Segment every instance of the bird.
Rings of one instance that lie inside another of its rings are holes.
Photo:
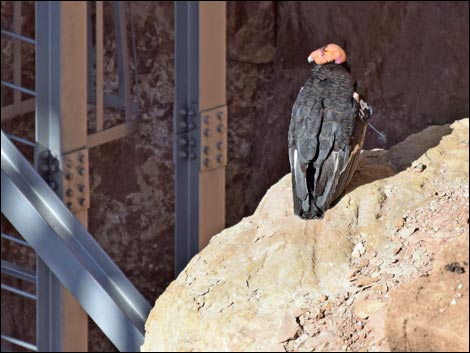
[[[350,181],[356,169],[360,153],[364,142],[368,121],[373,111],[363,96],[356,92],[357,83],[351,75],[346,53],[338,44],[328,44],[310,53],[308,63],[312,65],[311,74],[298,93],[292,109],[288,135],[288,149],[292,180],[294,214],[306,220],[323,218],[324,214],[341,195]]]

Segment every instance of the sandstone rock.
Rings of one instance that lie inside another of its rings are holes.
[[[354,321],[343,321],[348,317],[348,301],[338,299],[358,296],[353,309],[362,318],[373,316],[375,321],[383,320],[382,295],[389,287],[419,277],[420,262],[412,266],[406,261],[397,259],[406,256],[406,249],[397,252],[395,220],[409,210],[419,210],[429,203],[437,184],[442,184],[444,179],[460,187],[468,184],[468,149],[457,147],[464,136],[468,134],[468,118],[449,126],[433,127],[409,138],[389,151],[376,151],[371,153],[373,162],[387,166],[388,170],[403,170],[395,176],[362,174],[369,162],[369,152],[364,151],[359,169],[347,193],[325,215],[323,220],[304,221],[293,215],[292,207],[290,174],[283,178],[269,190],[253,216],[245,218],[237,225],[225,230],[213,238],[208,246],[196,256],[156,302],[146,324],[146,336],[142,351],[175,351],[179,350],[204,351],[266,351],[278,349],[282,343],[286,349],[293,350],[311,347],[318,349],[359,349],[368,343],[370,347],[382,347],[383,343],[355,332],[363,327]],[[384,263],[365,276],[358,274],[356,282],[349,282],[348,275],[354,266],[351,250],[359,243],[376,255],[375,259],[385,259]],[[407,169],[414,161],[409,158],[415,149],[423,150],[421,143],[430,134],[437,136],[440,130],[441,136],[437,145],[429,145],[416,160],[426,160],[427,168],[420,174]],[[316,312],[320,304],[325,310],[325,318],[298,317],[306,307],[308,312]],[[381,278],[392,278],[379,291],[367,288]],[[448,302],[455,298],[457,305],[447,304],[446,311],[469,303],[454,295]],[[334,316],[338,319],[336,326],[328,324]],[[358,292],[354,289],[359,284],[366,288]],[[326,324],[328,328],[317,331],[316,327]],[[352,333],[341,338],[345,329]],[[429,256],[423,247],[423,257]],[[384,190],[389,190],[389,196],[385,197]],[[347,327],[339,329],[342,322]],[[445,176],[440,172],[445,167]]]
[[[435,264],[433,273],[430,277],[422,278],[402,286],[391,292],[391,303],[387,313],[386,328],[386,335],[389,347],[392,351],[465,352],[469,351],[469,318],[468,314],[469,306],[469,278],[467,274],[452,272],[445,269],[446,264],[459,260],[467,264],[466,269],[468,273],[469,246],[468,232],[466,237],[461,237],[459,241],[441,251]]]
[[[362,319],[366,319],[372,314],[382,309],[385,305],[382,301],[376,300],[363,300],[356,302],[354,305],[353,311],[356,316]]]

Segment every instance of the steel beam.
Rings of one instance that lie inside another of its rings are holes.
[[[205,168],[202,163],[199,178],[199,250],[203,249],[208,243],[211,237],[225,228],[225,173],[227,142],[227,120],[226,95],[226,1],[201,1],[199,13],[200,18],[199,25],[199,108],[202,116],[206,112],[215,112],[216,116],[208,125],[216,121],[215,127],[210,129],[210,134],[214,142],[215,146],[201,144],[201,152],[215,160],[210,169]],[[200,134],[205,137],[206,126],[200,128]],[[207,146],[210,151],[203,152]],[[220,144],[221,148],[216,147]]]
[[[199,160],[195,152],[199,143],[199,109],[198,105],[199,97],[199,74],[198,70],[199,60],[199,1],[175,1],[175,87],[174,120],[174,133],[173,158],[175,165],[175,275],[179,274],[194,255],[199,251],[199,202],[198,198],[199,178]]]
[[[221,151],[226,151],[226,105],[225,82],[226,34],[225,2],[195,1],[177,1],[175,5],[175,78],[174,135],[175,191],[175,275],[179,274],[194,255],[205,246],[211,237],[225,227],[225,170],[226,158],[220,157],[215,146],[221,146]],[[213,159],[215,164],[209,166],[208,156],[201,157],[203,153],[217,153]],[[211,116],[215,119],[222,117],[215,129],[210,129]],[[216,139],[210,143],[214,146],[203,146],[204,141],[208,141],[209,135]],[[220,128],[222,120],[224,126]]]
[[[15,228],[21,233],[37,254],[78,301],[111,341],[122,351],[138,351],[144,339],[144,325],[151,307],[83,226],[50,188],[2,131],[1,136],[1,211]],[[39,268],[38,276],[44,275]],[[39,345],[38,340],[39,351],[44,351]]]
[[[53,156],[59,160],[60,168],[64,169],[62,157],[70,152],[86,147],[87,122],[86,101],[86,52],[86,2],[45,1],[36,3],[36,89],[38,93],[36,99],[36,141],[38,145],[50,150]],[[78,303],[61,285],[59,281],[46,265],[47,259],[38,257],[37,264],[38,278],[37,333],[39,349],[66,351],[88,351],[88,320],[86,314]],[[54,180],[55,190],[62,199],[65,195],[62,185],[62,179],[59,177]],[[87,211],[75,214],[85,226],[87,224]],[[41,158],[39,149],[35,157],[36,169],[41,170]]]
[[[132,114],[131,107],[130,92],[129,69],[127,30],[125,11],[127,5],[127,1],[113,1],[113,12],[115,28],[116,55],[118,76],[119,96],[122,102],[124,100],[125,108],[125,115],[126,121],[130,121]]]
[[[28,269],[16,264],[5,260],[1,260],[1,272],[21,280],[26,281],[33,284],[36,284],[36,275],[34,271]]]

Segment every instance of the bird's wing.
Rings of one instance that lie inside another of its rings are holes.
[[[322,214],[341,193],[349,182],[355,169],[364,138],[366,125],[358,119],[359,105],[352,97],[352,90],[342,90],[337,97],[328,90],[327,84],[317,80],[316,82],[307,81],[306,86],[299,94],[293,108],[289,133],[289,152],[293,176],[294,200],[296,196],[300,199],[303,213]]]
[[[296,214],[300,214],[300,209],[304,212],[310,212],[312,207],[311,198],[312,184],[311,179],[315,176],[312,174],[313,170],[309,165],[318,155],[319,145],[324,143],[318,138],[322,129],[323,117],[323,87],[313,87],[313,79],[309,79],[301,89],[293,106],[289,131],[289,154],[291,166],[294,198],[294,205]]]
[[[313,192],[316,206],[322,211],[326,211],[345,182],[345,178],[344,173],[348,168],[353,147],[350,143],[351,139],[351,135],[354,130],[355,110],[354,104],[351,99],[351,104],[341,106],[325,107],[323,127],[319,135],[320,146],[318,156],[313,162],[315,173]]]

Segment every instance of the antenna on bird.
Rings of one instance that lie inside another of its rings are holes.
[[[381,132],[377,129],[368,121],[367,120],[367,125],[371,127],[379,136],[381,140],[385,143],[387,142],[387,139],[385,134]]]

